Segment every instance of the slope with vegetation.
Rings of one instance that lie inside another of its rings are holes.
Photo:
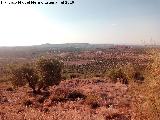
[[[33,59],[20,59],[15,57],[12,62],[8,57],[8,61],[4,61],[6,64],[0,63],[2,64],[0,75],[2,76],[0,80],[0,119],[5,120],[15,120],[13,119],[22,120],[32,120],[36,119],[45,120],[69,120],[73,119],[78,120],[158,120],[160,117],[160,99],[159,95],[160,81],[159,83],[160,75],[160,58],[159,49],[118,47],[111,48],[96,49],[87,51],[65,52],[66,51],[48,54],[48,52],[40,59],[35,58]],[[86,56],[82,55],[86,54]]]

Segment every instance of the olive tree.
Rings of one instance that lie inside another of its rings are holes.
[[[54,85],[58,85],[60,83],[61,79],[62,63],[61,64],[58,60],[52,59],[47,59],[41,58],[43,59],[38,59],[32,66],[28,64],[16,66],[12,67],[11,72],[12,70],[12,84],[15,86],[23,86],[27,84],[28,84],[31,89],[32,87],[32,89],[34,93],[38,93],[42,90],[41,89],[49,88],[47,87]]]
[[[58,60],[52,59],[48,59],[43,58],[39,59],[36,63],[36,68],[39,78],[38,87],[38,91],[43,88],[44,89],[50,86],[54,85],[58,85],[61,81],[61,76],[62,66],[62,62],[61,64]]]

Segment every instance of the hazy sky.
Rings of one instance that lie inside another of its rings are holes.
[[[73,0],[76,2],[71,5],[63,5],[59,3],[59,2],[63,0],[34,0],[37,1],[57,1],[58,3],[56,5],[14,5],[0,4],[0,46],[26,45],[40,44],[49,43],[77,43],[81,42],[90,43],[97,43],[130,44],[160,44],[160,0]],[[71,0],[68,0],[69,3]],[[9,2],[9,0],[5,1]],[[13,1],[17,0],[10,0]]]

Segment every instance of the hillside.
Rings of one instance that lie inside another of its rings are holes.
[[[80,44],[74,43],[75,44],[53,45],[47,44],[39,46],[21,47],[11,47],[1,48],[0,55],[0,76],[1,74],[0,83],[0,120],[33,120],[37,119],[42,120],[105,120],[151,120],[159,119],[159,93],[159,74],[159,49],[155,48],[140,46],[128,46],[92,45],[85,43]],[[58,75],[61,75],[55,77],[55,71],[59,68],[44,67],[46,63],[41,61],[42,69],[38,69],[37,62],[43,58],[44,59],[53,61],[53,59],[59,61],[62,65],[61,70]],[[60,78],[60,84],[50,84],[56,78]],[[50,86],[43,86],[44,88],[38,91],[38,87],[45,84]],[[34,86],[37,88],[35,93],[30,89]],[[13,83],[20,84],[20,86],[16,85]],[[51,70],[51,72],[47,72],[47,70]],[[45,75],[47,79],[43,79]],[[35,81],[31,78],[35,77]],[[22,65],[26,66],[21,68]],[[29,66],[32,69],[28,69]],[[52,73],[53,77],[50,77]],[[28,81],[26,82],[26,77]]]

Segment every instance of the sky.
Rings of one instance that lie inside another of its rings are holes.
[[[0,46],[19,46],[38,45],[48,43],[54,44],[69,43],[81,43],[114,44],[140,44],[144,45],[149,44],[160,44],[160,33],[159,35],[160,27],[160,0],[73,0],[75,4],[60,4],[64,0],[36,0],[34,1],[48,2],[52,1],[57,2],[57,4],[51,5],[26,5],[0,4]],[[11,1],[15,2],[19,0],[1,0],[8,3]],[[72,0],[68,0],[68,3],[70,3]],[[24,2],[28,0],[22,0]]]

